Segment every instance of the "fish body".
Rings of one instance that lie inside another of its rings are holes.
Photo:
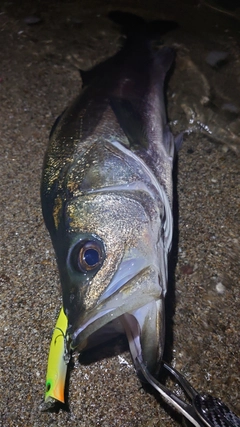
[[[53,128],[44,163],[41,192],[43,215],[54,246],[61,280],[64,310],[68,320],[67,333],[70,339],[72,349],[82,351],[102,341],[110,338],[116,333],[126,332],[133,360],[140,356],[153,374],[157,371],[163,350],[164,336],[164,300],[167,288],[168,254],[171,247],[173,222],[172,215],[172,171],[175,147],[173,136],[168,128],[164,98],[164,79],[174,60],[174,50],[165,47],[154,53],[148,40],[126,41],[125,47],[113,57],[83,75],[83,88],[80,94],[62,114]]]

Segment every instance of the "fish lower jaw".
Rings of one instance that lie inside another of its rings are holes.
[[[136,310],[123,313],[116,309],[102,315],[97,316],[91,321],[87,322],[81,327],[76,330],[70,337],[72,349],[82,352],[105,342],[121,334],[126,334],[128,340],[130,352],[137,371],[139,370],[139,366],[136,361],[137,358],[142,359],[150,371],[155,372],[162,356],[164,330],[162,318],[163,318],[163,308],[162,299],[155,301],[154,299]]]

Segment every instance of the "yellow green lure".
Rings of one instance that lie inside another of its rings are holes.
[[[65,403],[64,392],[65,387],[65,383],[67,372],[68,363],[70,358],[69,353],[67,347],[67,337],[66,333],[68,324],[67,318],[62,307],[53,332],[49,353],[46,380],[46,386],[44,406],[44,410],[49,409],[54,406],[57,401]]]

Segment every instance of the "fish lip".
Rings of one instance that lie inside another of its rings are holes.
[[[105,309],[107,310],[103,310],[99,313],[90,317],[83,324],[76,328],[74,326],[70,325],[68,327],[67,333],[70,338],[71,346],[71,350],[76,350],[79,346],[78,338],[82,332],[85,332],[88,327],[103,317],[107,314],[111,313],[115,309]],[[86,337],[86,339],[93,333],[93,332]],[[74,329],[74,332],[71,332],[72,329]],[[104,324],[100,326],[100,327],[105,325]],[[94,332],[98,330],[96,328],[96,330]],[[107,321],[105,324],[108,323]]]
[[[117,319],[120,319],[126,315],[133,315],[129,310],[123,311],[119,312],[121,311],[117,308],[113,309],[109,309],[103,310],[85,322],[73,332],[71,334],[71,326],[68,330],[68,334],[70,338],[70,346],[73,351],[77,350],[81,351],[87,349],[87,341],[93,333],[98,332],[101,328],[105,326],[109,323]],[[94,327],[94,322],[98,326],[91,331],[93,325]],[[138,308],[140,309],[144,307],[144,306]],[[123,328],[124,330],[124,323]],[[89,329],[89,334],[88,332]]]
[[[155,286],[146,286],[145,279],[141,285],[136,286],[135,277],[133,277],[119,289],[111,294],[106,299],[102,298],[86,315],[86,311],[80,318],[78,318],[76,323],[68,326],[68,330],[67,332],[71,342],[71,349],[81,351],[87,348],[87,341],[92,334],[96,332],[109,323],[127,314],[132,315],[136,311],[144,308],[148,304],[153,303],[160,298],[162,298],[161,289],[158,284]],[[141,275],[143,271],[148,272],[148,268],[145,268],[138,273]],[[142,298],[139,298],[139,294],[141,294]]]
[[[152,295],[144,305],[136,305],[134,310],[129,310],[129,307],[125,306],[105,310],[101,310],[82,324],[70,334],[71,345],[71,350],[77,350],[81,352],[100,344],[106,340],[109,329],[111,334],[114,332],[114,336],[125,333],[128,340],[130,353],[137,372],[140,378],[144,380],[139,369],[137,359],[142,359],[151,372],[156,374],[159,370],[160,362],[163,353],[164,337],[164,326],[162,329],[162,323],[164,311],[164,300],[162,294],[158,300]],[[161,323],[156,322],[160,315]],[[109,328],[106,326],[110,323]]]

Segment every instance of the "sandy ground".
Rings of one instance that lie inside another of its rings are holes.
[[[236,31],[237,22],[233,17],[217,12],[213,16],[210,8],[200,9],[196,7],[197,2],[182,2],[181,8],[168,1],[161,6],[156,2],[119,1],[110,3],[65,1],[31,2],[0,2],[0,130],[1,168],[1,288],[2,303],[1,315],[1,407],[0,426],[26,426],[30,427],[51,426],[87,427],[94,426],[176,426],[181,419],[172,413],[150,389],[142,387],[135,373],[125,341],[119,340],[88,356],[80,364],[76,355],[68,386],[69,411],[61,410],[57,413],[41,413],[38,408],[44,396],[46,366],[51,333],[61,305],[60,285],[52,246],[42,218],[39,191],[43,158],[52,124],[55,119],[80,89],[80,80],[77,67],[87,68],[114,53],[120,47],[119,30],[105,17],[108,11],[116,8],[139,13],[148,18],[176,19],[182,22],[182,28],[168,36],[168,42],[183,47],[198,63],[201,53],[222,41],[232,59],[230,83],[224,86],[227,76],[209,69],[209,81],[214,78],[218,89],[223,91],[228,102],[240,109],[240,94],[239,35]],[[185,374],[196,388],[219,397],[240,415],[239,393],[240,387],[239,355],[240,341],[240,291],[239,287],[240,267],[240,167],[238,143],[236,139],[218,143],[199,132],[186,137],[178,161],[176,206],[179,212],[176,216],[176,233],[173,251],[167,307],[166,358]],[[204,24],[208,30],[212,26],[216,31],[211,38],[207,30],[201,32],[202,25],[193,17],[204,12],[209,17]],[[180,129],[185,127],[186,118],[177,104],[175,111]],[[42,22],[28,25],[31,16],[40,17]],[[177,94],[182,82],[175,79],[175,90]],[[233,122],[235,131],[239,116],[236,110]],[[196,80],[189,88],[191,94],[198,85]],[[218,125],[226,127],[226,116],[221,123],[221,114]],[[206,63],[200,72],[205,72]]]

